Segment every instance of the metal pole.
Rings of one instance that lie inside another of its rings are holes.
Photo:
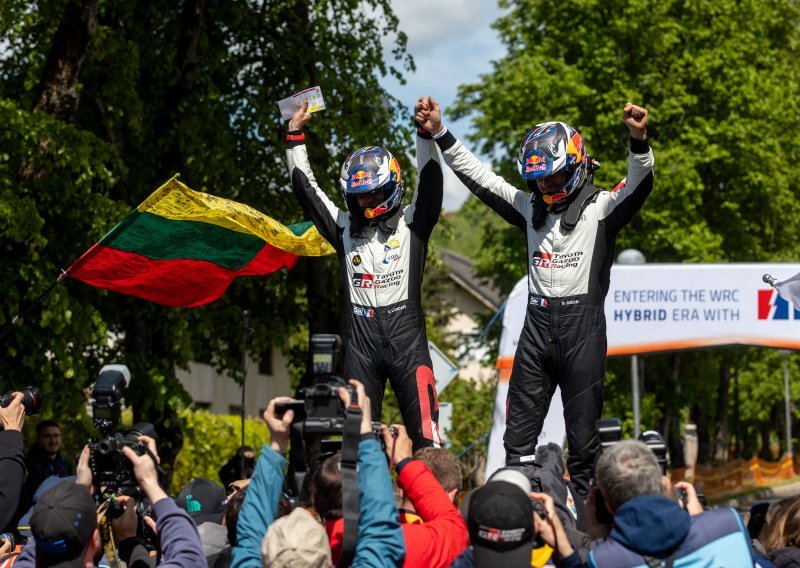
[[[631,376],[632,386],[633,408],[634,432],[634,438],[638,439],[641,432],[640,415],[640,397],[639,384],[638,361],[638,355],[633,355],[631,359]]]
[[[741,436],[740,410],[739,406],[740,402],[739,377],[739,364],[738,366],[739,357],[738,352],[735,358],[734,385],[734,395],[735,431],[736,443],[734,447],[734,458],[737,459],[740,457],[742,447]]]
[[[786,452],[788,456],[793,456],[791,425],[791,404],[789,386],[789,377],[788,366],[789,350],[780,350],[783,357],[784,384],[785,398],[785,409],[786,431]]]
[[[241,374],[242,378],[241,387],[241,442],[239,451],[240,453],[240,479],[243,479],[245,475],[245,458],[244,454],[245,438],[245,415],[246,411],[245,407],[246,397],[245,398],[246,388],[247,360],[247,340],[250,329],[249,322],[250,311],[246,309],[242,311],[243,321],[242,358],[242,366]]]

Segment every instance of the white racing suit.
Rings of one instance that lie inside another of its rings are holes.
[[[416,449],[441,443],[438,427],[438,400],[427,341],[425,319],[421,304],[421,288],[429,238],[440,214],[443,195],[443,180],[439,155],[434,142],[417,137],[418,184],[411,205],[399,207],[376,219],[353,218],[349,212],[339,209],[320,188],[311,170],[304,141],[288,141],[287,158],[294,193],[322,235],[335,249],[339,258],[340,274],[345,299],[348,304],[348,334],[345,353],[344,378],[361,380],[371,401],[373,420],[379,421],[387,377],[397,397],[404,423]]]
[[[507,420],[504,438],[507,464],[533,464],[536,446],[551,399],[558,385],[561,389],[569,451],[568,468],[573,483],[582,495],[587,494],[589,476],[599,445],[594,424],[602,416],[604,379],[607,347],[604,301],[608,290],[617,234],[633,217],[652,190],[654,160],[647,141],[631,140],[627,180],[612,191],[598,190],[589,183],[559,212],[543,210],[541,193],[520,191],[490,171],[448,131],[436,139],[446,162],[470,191],[506,220],[526,234],[529,293],[528,309],[514,359],[507,400]],[[570,208],[572,225],[566,222]]]

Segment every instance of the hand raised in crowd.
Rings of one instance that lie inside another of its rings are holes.
[[[277,404],[292,402],[295,400],[290,397],[281,396],[275,398],[270,401],[267,408],[264,412],[263,417],[267,425],[270,436],[270,447],[277,452],[285,454],[288,446],[291,426],[294,416],[294,411],[291,409],[286,410],[283,414],[278,415],[276,409]]]
[[[135,510],[136,506],[136,502],[134,498],[129,496],[120,496],[116,498],[116,506],[125,508],[123,514],[116,518],[112,519],[111,524],[115,541],[119,543],[126,539],[137,536],[138,518]]]
[[[572,555],[574,550],[567,537],[566,533],[560,520],[556,513],[553,498],[545,493],[530,492],[530,496],[531,500],[540,502],[545,512],[545,518],[542,518],[535,510],[533,514],[534,520],[534,530],[548,546],[558,551],[561,558],[565,558]]]
[[[393,468],[402,461],[407,458],[413,458],[413,444],[407,433],[406,429],[403,425],[393,424],[391,427],[395,429],[396,435],[393,435],[389,427],[385,425],[381,425],[381,434],[384,440],[385,446],[390,468]]]
[[[122,451],[126,458],[132,462],[133,466],[133,471],[137,481],[154,506],[161,499],[169,497],[159,485],[158,478],[157,465],[159,462],[155,441],[150,437],[142,435],[138,436],[138,440],[146,445],[149,451],[140,456],[132,449],[128,447],[123,447]]]
[[[290,120],[288,126],[289,131],[302,130],[307,123],[312,119],[312,115],[307,112],[309,104],[306,100]]]
[[[86,487],[90,495],[94,493],[92,472],[90,466],[90,450],[87,444],[85,445],[80,454],[76,470],[76,484]]]
[[[24,423],[25,413],[25,409],[22,403],[23,397],[23,393],[15,392],[13,401],[6,407],[0,407],[0,423],[5,430],[12,430],[21,431]]]
[[[631,137],[638,140],[642,140],[646,139],[646,128],[648,121],[648,111],[644,107],[640,107],[628,102],[625,106],[622,113],[622,118],[629,130]]]
[[[415,121],[426,130],[433,135],[438,134],[443,128],[441,116],[441,109],[438,102],[432,97],[420,97],[415,105],[414,112]]]
[[[365,388],[363,384],[356,380],[352,379],[347,382],[356,389],[357,399],[357,406],[361,408],[362,412],[362,416],[360,434],[372,433],[371,409],[371,403],[365,392]],[[350,392],[345,387],[339,387],[339,396],[346,408],[350,406],[351,402]]]
[[[686,495],[686,502],[682,504],[687,512],[692,516],[698,515],[704,512],[703,507],[699,500],[694,486],[690,483],[683,481],[674,484],[674,488],[683,490]]]

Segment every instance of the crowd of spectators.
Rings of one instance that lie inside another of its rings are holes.
[[[288,499],[285,490],[293,410],[278,410],[291,399],[282,396],[270,402],[264,414],[271,441],[259,450],[243,447],[219,472],[226,485],[197,478],[170,497],[162,488],[156,440],[150,436],[139,436],[147,451],[121,450],[130,462],[138,488],[109,497],[93,480],[87,446],[74,461],[61,456],[59,425],[49,420],[38,423],[35,446],[24,456],[22,432],[25,418],[20,395],[0,413],[0,526],[18,539],[16,548],[0,539],[0,568],[115,566],[118,559],[130,567],[327,567],[347,564],[359,567],[514,567],[555,565],[568,567],[705,566],[800,566],[800,495],[770,505],[762,527],[755,535],[733,508],[704,508],[690,483],[671,484],[647,444],[627,439],[605,448],[597,460],[590,492],[584,504],[565,479],[561,449],[552,445],[537,450],[537,473],[534,477],[512,468],[501,469],[481,487],[461,493],[462,470],[454,457],[444,449],[426,448],[413,453],[411,440],[402,425],[382,426],[377,434],[371,419],[369,401],[360,382],[352,381],[357,401],[343,388],[339,393],[345,408],[357,405],[361,412],[356,471],[358,486],[357,540],[353,551],[343,554],[348,512],[343,500],[344,468],[339,452],[325,459],[309,475],[301,499]]]

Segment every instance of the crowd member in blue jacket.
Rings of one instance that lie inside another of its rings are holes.
[[[370,399],[366,396],[364,387],[359,381],[350,380],[358,394],[358,406],[362,409],[361,438],[358,451],[359,519],[358,542],[351,567],[401,567],[405,557],[403,534],[398,520],[393,491],[385,458],[372,429]],[[288,463],[284,456],[288,446],[293,411],[288,410],[279,418],[275,411],[276,403],[291,401],[289,397],[278,397],[270,402],[264,413],[271,441],[263,447],[240,512],[237,530],[237,544],[233,551],[232,568],[258,568],[262,566],[261,545],[268,528],[275,519],[284,481],[284,470]],[[341,388],[339,395],[346,407],[350,405],[350,394]]]
[[[61,483],[42,495],[31,516],[31,529],[34,536],[20,554],[13,565],[17,568],[37,568],[77,566],[96,566],[94,558],[101,548],[93,500],[93,481],[89,465],[89,450],[86,446],[81,455],[77,470],[76,484]],[[152,454],[139,455],[130,448],[123,448],[123,455],[132,462],[134,474],[139,485],[152,503],[156,519],[158,543],[162,553],[160,568],[193,568],[207,566],[197,528],[186,512],[180,509],[159,485],[156,465],[157,457],[155,441],[147,436],[139,436],[139,440],[145,443]],[[119,543],[120,557],[131,565],[130,557],[137,553],[124,541]]]
[[[748,534],[737,512],[727,507],[703,511],[690,485],[686,511],[675,500],[664,495],[672,490],[668,480],[662,476],[656,457],[645,443],[634,440],[624,440],[604,450],[597,463],[595,476],[607,508],[613,514],[613,526],[609,538],[598,542],[590,552],[587,563],[583,563],[566,541],[557,515],[552,514],[552,499],[533,494],[544,503],[548,519],[544,520],[535,515],[535,524],[538,534],[561,556],[558,566],[571,568],[581,566],[627,568],[654,566],[724,566],[728,568],[773,566],[753,551]]]

